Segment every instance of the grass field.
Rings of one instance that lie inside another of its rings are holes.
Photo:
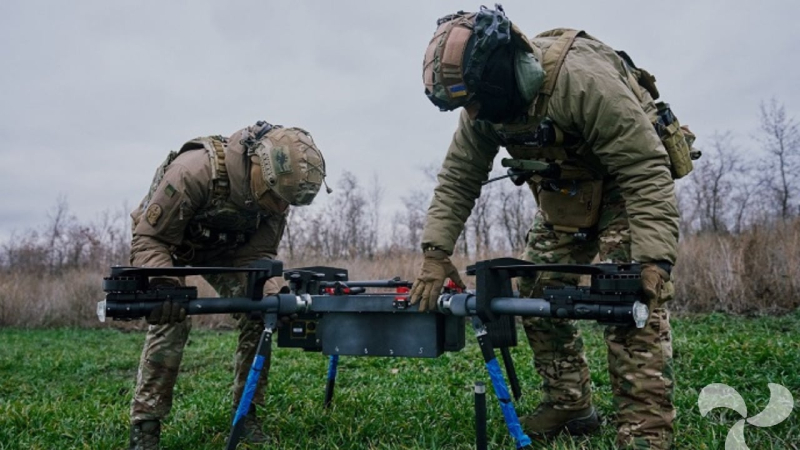
[[[461,352],[427,360],[341,357],[333,409],[322,410],[327,357],[292,349],[275,350],[266,410],[262,411],[268,432],[275,441],[268,448],[293,449],[474,449],[473,382],[489,380],[470,330],[466,349]],[[128,410],[144,333],[103,330],[56,329],[36,331],[1,329],[0,334],[0,449],[120,449],[128,446]],[[785,316],[748,319],[715,314],[673,321],[678,385],[675,400],[679,409],[677,449],[723,449],[727,430],[741,417],[734,411],[717,409],[704,419],[697,410],[698,392],[709,383],[725,383],[737,389],[745,399],[750,417],[758,413],[769,401],[768,383],[784,384],[794,395],[796,409],[786,421],[769,429],[747,425],[745,433],[750,449],[800,449],[800,312]],[[236,335],[230,331],[194,330],[187,347],[172,414],[164,423],[162,443],[165,449],[223,449],[229,426],[231,368]],[[585,323],[583,327],[591,368],[596,404],[605,417],[613,413],[601,326]],[[530,349],[524,343],[512,350],[522,382],[523,396],[516,409],[522,414],[535,408],[540,380],[532,369]],[[487,394],[490,448],[514,449],[491,389]],[[606,423],[601,435],[588,440],[561,439],[534,448],[573,449],[613,449],[614,426]]]

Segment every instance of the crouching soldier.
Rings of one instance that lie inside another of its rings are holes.
[[[258,259],[275,257],[285,226],[289,207],[309,205],[317,194],[325,176],[325,161],[309,133],[299,128],[286,128],[261,121],[228,137],[214,136],[198,138],[185,143],[178,152],[172,152],[158,169],[148,193],[131,216],[133,220],[130,263],[135,266],[168,267],[185,265],[243,267]],[[165,302],[146,319],[150,323],[141,357],[131,409],[130,450],[158,449],[162,422],[172,406],[173,391],[191,324],[186,312],[176,304]],[[239,334],[235,358],[233,390],[234,406],[239,402],[264,324],[262,319],[243,315],[235,315]],[[263,443],[266,439],[254,407],[263,406],[266,377],[261,377],[253,399],[253,405],[245,418],[244,440]],[[207,275],[203,277],[224,297],[244,295],[246,275],[241,273]],[[151,286],[184,285],[183,277],[160,277],[151,279]],[[282,286],[273,278],[265,285],[265,294],[276,294]]]

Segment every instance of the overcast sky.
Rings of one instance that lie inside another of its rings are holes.
[[[78,2],[1,0],[0,13],[0,244],[13,232],[42,225],[61,194],[80,220],[93,220],[101,211],[136,205],[147,190],[154,171],[168,153],[196,135],[227,134],[261,119],[309,130],[326,157],[333,186],[344,169],[355,173],[366,184],[375,172],[383,178],[386,214],[400,208],[400,197],[426,179],[419,167],[441,162],[455,126],[457,113],[439,113],[423,95],[420,63],[438,17],[460,9],[475,10],[482,3],[459,1],[140,1],[83,0]],[[775,96],[795,118],[800,110],[798,83],[800,68],[800,1],[712,1],[628,2],[604,1],[504,1],[507,16],[530,36],[554,27],[580,28],[618,49],[625,49],[637,63],[657,76],[659,89],[681,120],[697,132],[699,148],[716,131],[731,130],[746,149],[757,126],[759,103]]]

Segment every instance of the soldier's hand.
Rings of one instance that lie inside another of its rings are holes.
[[[467,288],[461,279],[457,269],[452,263],[446,253],[441,250],[427,250],[424,255],[424,260],[419,275],[413,284],[409,294],[409,301],[413,305],[421,301],[419,309],[421,311],[432,310],[436,309],[436,303],[441,293],[445,280],[449,278],[462,289]]]
[[[657,302],[660,298],[664,283],[670,280],[670,274],[664,269],[655,263],[644,263],[641,272],[642,286],[645,298],[649,302]]]
[[[161,325],[179,323],[186,319],[186,310],[177,302],[171,300],[167,300],[152,310],[146,319],[147,323],[154,325]],[[156,288],[163,287],[167,288],[180,286],[180,282],[177,279],[168,277],[155,277],[150,280],[150,288]]]
[[[186,319],[186,310],[177,302],[169,300],[164,302],[151,311],[146,320],[150,325],[161,325],[179,323]]]

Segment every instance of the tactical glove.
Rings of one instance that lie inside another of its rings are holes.
[[[664,283],[670,280],[670,275],[666,270],[656,263],[644,263],[642,267],[641,276],[643,292],[648,303],[657,302],[660,298]]]
[[[147,322],[152,325],[158,325],[173,324],[181,322],[186,319],[186,311],[178,302],[172,301],[165,301],[150,312],[149,316],[147,318]]]
[[[456,285],[462,289],[467,288],[461,279],[457,270],[450,260],[447,254],[441,250],[426,250],[424,254],[424,260],[419,275],[413,284],[409,294],[410,303],[413,305],[421,301],[419,309],[421,311],[432,310],[436,309],[436,303],[441,292],[446,278],[450,278]]]
[[[186,310],[177,301],[167,300],[152,310],[146,320],[148,324],[155,325],[161,325],[179,323],[186,319]],[[170,278],[153,278],[150,282],[150,288],[167,287],[174,287],[180,285],[177,280]]]

